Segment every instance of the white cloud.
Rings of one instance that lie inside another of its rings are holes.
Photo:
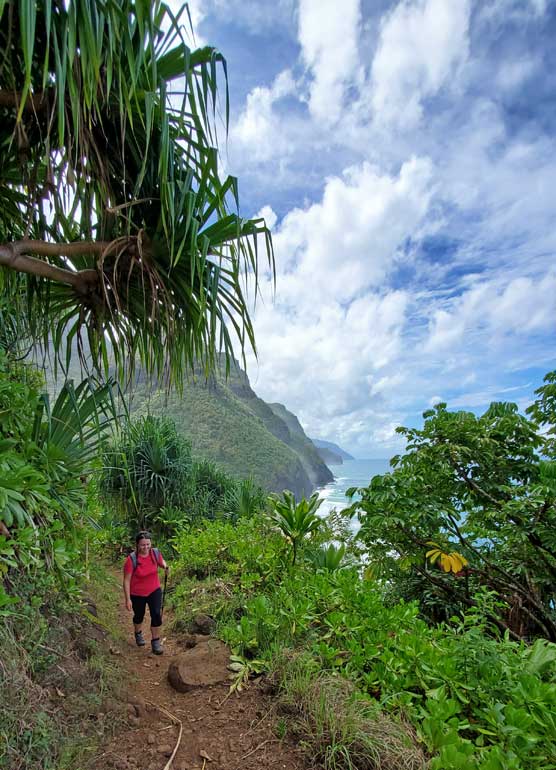
[[[345,89],[357,75],[359,65],[357,48],[360,20],[359,0],[344,0],[340,3],[335,0],[300,0],[299,11],[299,41],[306,66],[312,71],[313,79],[310,88],[309,108],[316,120],[333,123],[342,115]]]
[[[265,205],[255,216],[255,218],[263,218],[265,221],[267,227],[271,230],[273,229],[277,221],[277,216],[271,206]]]
[[[413,2],[402,0],[383,22],[378,47],[372,66],[372,102],[376,120],[382,124],[394,124],[406,130],[414,128],[419,122],[423,113],[423,100],[434,95],[443,87],[451,85],[459,69],[467,60],[469,44],[468,38],[470,6],[469,0],[417,0]]]
[[[290,297],[296,305],[309,285],[322,301],[331,296],[340,301],[346,301],[368,288],[381,282],[397,258],[401,259],[398,250],[406,238],[418,229],[427,210],[432,192],[432,165],[427,158],[413,158],[402,166],[397,177],[382,174],[374,167],[367,163],[347,169],[342,177],[334,177],[327,181],[321,202],[304,209],[295,209],[286,216],[275,236],[276,251],[282,276],[280,295]]]
[[[421,226],[431,196],[432,168],[429,159],[415,158],[403,165],[396,177],[381,173],[367,163],[347,169],[343,176],[328,179],[320,202],[290,212],[273,231],[278,271],[276,300],[271,302],[269,285],[255,311],[255,331],[259,349],[258,361],[249,360],[249,373],[258,392],[269,401],[282,400],[297,413],[310,435],[336,435],[351,446],[364,446],[379,440],[393,449],[399,446],[392,413],[384,408],[385,401],[406,379],[398,364],[403,354],[403,339],[409,298],[405,291],[379,288],[396,261],[405,259],[399,248]],[[265,206],[260,213],[272,218],[273,211]]]
[[[347,309],[336,302],[320,303],[310,287],[306,287],[306,301],[293,315],[281,304],[259,305],[256,312],[255,326],[259,347],[259,362],[250,361],[249,372],[257,390],[267,401],[283,401],[298,414],[309,435],[336,435],[352,444],[356,436],[364,435],[367,442],[376,415],[380,414],[383,400],[381,393],[373,393],[373,385],[385,379],[379,372],[398,358],[407,302],[406,293],[397,291],[382,295],[371,292],[356,300]],[[391,422],[391,414],[385,413],[380,419]]]
[[[508,22],[521,23],[528,20],[532,17],[537,19],[545,15],[548,5],[548,0],[491,0],[477,5],[478,19],[482,22],[486,22],[498,25],[502,22]]]
[[[439,309],[434,312],[429,325],[429,334],[424,348],[428,353],[454,349],[457,345],[465,345],[466,337],[470,345],[477,347],[478,333],[481,333],[483,348],[491,347],[504,336],[511,335],[523,336],[537,332],[556,331],[556,274],[549,273],[537,281],[529,277],[517,278],[502,286],[489,282],[484,282],[471,289],[455,300],[449,310]]]
[[[509,62],[504,60],[499,70],[497,77],[497,82],[503,90],[512,90],[520,87],[538,71],[541,65],[540,60],[532,55]]]
[[[262,163],[277,155],[288,153],[288,140],[279,116],[274,110],[275,103],[281,99],[295,92],[296,86],[290,70],[285,70],[278,74],[270,88],[262,87],[257,87],[248,94],[245,108],[231,130],[231,140],[235,145],[236,152],[249,154],[251,162]]]
[[[278,273],[275,302],[266,285],[254,318],[259,358],[248,363],[254,386],[265,399],[282,401],[298,415],[310,434],[334,438],[361,456],[387,454],[401,445],[394,426],[418,423],[426,406],[446,400],[449,407],[479,408],[504,395],[507,385],[533,379],[528,369],[554,368],[553,339],[556,323],[556,232],[553,227],[556,172],[553,132],[545,102],[551,55],[545,35],[537,34],[548,5],[542,0],[407,0],[378,5],[349,0],[344,4],[300,0],[298,16],[291,19],[290,50],[300,50],[300,56],[280,59],[284,71],[275,79],[275,58],[267,65],[262,47],[261,85],[250,93],[231,135],[231,152],[250,205],[272,225]],[[261,4],[272,17],[274,6]],[[269,40],[267,22],[262,44]]]
[[[453,345],[460,342],[465,331],[465,318],[458,317],[458,314],[451,314],[441,309],[434,311],[433,318],[431,324],[430,335],[425,346],[426,351],[436,351],[448,349]]]

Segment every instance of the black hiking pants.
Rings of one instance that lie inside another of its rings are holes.
[[[161,610],[162,600],[162,590],[160,587],[147,596],[143,596],[131,595],[131,600],[134,613],[133,622],[136,626],[142,624],[144,618],[146,605],[148,605],[151,619],[151,627],[160,627],[162,624]]]

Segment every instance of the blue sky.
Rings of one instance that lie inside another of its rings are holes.
[[[231,95],[231,124],[228,142],[221,145],[223,169],[239,177],[242,214],[263,214],[272,227],[277,261],[276,296],[266,282],[254,315],[259,357],[248,356],[248,372],[257,393],[267,400],[281,402],[298,415],[308,434],[337,442],[358,457],[387,457],[401,449],[395,426],[419,424],[421,412],[440,399],[454,407],[482,412],[492,400],[512,400],[525,407],[547,371],[556,367],[556,226],[556,6],[547,0],[407,0],[396,2],[351,0],[198,1],[190,4],[198,42],[216,45],[228,60]]]

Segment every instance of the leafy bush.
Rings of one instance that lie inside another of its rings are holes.
[[[281,498],[277,496],[270,496],[269,501],[271,511],[270,518],[278,527],[292,546],[292,565],[295,565],[298,549],[304,538],[318,530],[322,523],[322,519],[318,517],[316,513],[322,501],[316,493],[311,496],[309,500],[302,498],[297,504],[294,495],[286,489],[283,493]]]
[[[421,599],[422,584],[429,584],[422,610],[427,613],[434,595],[432,618],[437,619],[441,599],[460,612],[475,606],[474,593],[482,587],[496,592],[501,601],[490,619],[516,639],[530,639],[540,635],[556,643],[556,469],[553,434],[556,424],[553,396],[555,373],[546,376],[547,383],[537,391],[538,398],[528,411],[535,419],[527,419],[512,403],[494,403],[480,416],[464,411],[449,412],[445,403],[425,412],[422,429],[398,428],[407,441],[407,453],[392,460],[393,472],[372,478],[370,485],[358,490],[361,497],[350,510],[361,522],[360,536],[368,548],[371,565],[388,579],[411,588],[403,573],[408,571],[419,577],[413,597]],[[444,553],[434,566],[427,559],[433,541],[434,551]],[[452,574],[445,574],[444,569],[451,564]]]
[[[221,577],[234,579],[255,573],[271,581],[284,566],[286,548],[282,538],[263,519],[239,519],[236,525],[224,520],[201,523],[179,533],[174,540],[174,546],[178,555],[174,567],[177,577],[194,577],[198,579]]]
[[[85,481],[95,468],[97,451],[114,415],[111,384],[98,387],[88,379],[76,387],[70,382],[65,383],[53,405],[42,391],[43,379],[32,366],[13,361],[0,350],[0,578],[0,605],[6,615],[10,604],[9,587],[13,571],[53,569],[65,590],[72,588],[81,568],[72,564],[88,509],[88,493]]]
[[[180,435],[171,419],[148,416],[140,418],[124,428],[118,440],[105,454],[101,488],[105,501],[115,509],[115,514],[133,531],[146,526],[168,540],[192,523],[205,519],[229,518],[234,521],[240,516],[253,515],[264,505],[265,495],[251,480],[238,481],[210,461],[193,459],[189,443]]]
[[[242,659],[261,659],[271,668],[277,650],[305,650],[316,670],[351,681],[363,700],[371,698],[381,709],[410,720],[422,744],[432,756],[430,770],[465,768],[472,770],[545,770],[556,764],[553,747],[556,743],[556,646],[540,639],[532,647],[497,634],[497,627],[490,619],[495,611],[496,593],[484,590],[474,596],[474,608],[448,625],[429,626],[421,617],[417,602],[384,602],[385,593],[379,581],[362,579],[358,569],[351,567],[333,571],[323,570],[302,559],[292,568],[280,536],[271,533],[259,520],[243,522],[236,528],[218,521],[182,534],[178,543],[181,575],[188,575],[188,581],[178,586],[178,613],[184,615],[201,597],[205,607],[219,618],[218,633]],[[198,586],[192,582],[193,576],[207,579]]]

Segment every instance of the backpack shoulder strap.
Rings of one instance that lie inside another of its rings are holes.
[[[137,555],[136,551],[132,551],[129,555],[131,559],[132,565],[132,572],[133,570],[134,572],[137,567]]]
[[[160,559],[160,552],[158,548],[153,548],[152,547],[151,552],[154,556],[155,562],[157,566],[161,566],[159,565]]]

